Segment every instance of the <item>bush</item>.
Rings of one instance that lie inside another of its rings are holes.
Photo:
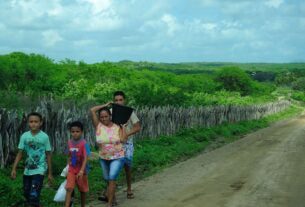
[[[292,95],[291,93],[291,98],[292,98],[298,101],[304,101],[305,103],[305,93],[300,91],[293,91]]]
[[[305,90],[305,77],[301,77],[300,79],[299,77],[296,81],[292,82],[292,89],[302,91],[304,92]]]
[[[215,76],[215,80],[220,83],[222,84],[222,88],[228,91],[234,91],[238,92],[243,96],[250,95],[253,91],[253,81],[247,73],[243,70],[237,67],[225,67],[218,71],[217,72]]]

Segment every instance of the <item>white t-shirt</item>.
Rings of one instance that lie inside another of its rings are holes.
[[[140,121],[138,117],[137,116],[134,111],[133,111],[127,123],[127,132],[131,131],[133,127],[133,125]],[[132,135],[128,137],[127,143],[133,143],[133,141],[134,135]]]

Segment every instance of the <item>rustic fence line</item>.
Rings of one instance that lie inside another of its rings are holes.
[[[279,112],[289,107],[291,103],[285,100],[265,104],[246,106],[221,106],[199,107],[192,107],[186,108],[169,106],[149,108],[140,108],[135,111],[141,121],[142,128],[141,132],[136,135],[136,139],[153,138],[163,135],[170,135],[174,134],[182,128],[198,127],[196,126],[207,127],[217,125],[226,122],[230,123],[245,120],[259,119],[265,116]],[[34,110],[40,112],[44,117],[44,122],[43,129],[50,137],[51,143],[55,151],[59,152],[63,150],[69,138],[69,132],[67,128],[68,123],[75,120],[79,120],[83,122],[85,127],[84,134],[86,140],[93,146],[95,138],[94,131],[89,114],[88,107],[79,108],[74,105],[68,109],[62,105],[55,104],[49,101],[41,101],[40,105]],[[13,153],[16,149],[19,141],[20,135],[27,130],[26,117],[27,112],[22,112],[15,110],[0,109],[0,167],[2,168],[8,163],[12,161]]]

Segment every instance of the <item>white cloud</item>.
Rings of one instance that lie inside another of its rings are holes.
[[[91,4],[91,9],[93,13],[93,14],[97,14],[101,12],[106,11],[111,7],[111,0],[85,0],[85,2],[87,2]]]
[[[284,2],[284,0],[269,0],[264,3],[269,7],[275,8],[279,8]]]
[[[65,11],[63,10],[65,10],[63,6],[62,8],[62,6],[58,0],[54,1],[52,2],[54,2],[54,6],[52,7],[50,7],[50,8],[47,12],[48,15],[51,16],[57,16],[62,15]]]
[[[85,24],[83,25],[85,28],[85,30],[92,31],[106,31],[115,30],[119,28],[123,25],[123,20],[119,17],[110,13],[104,13],[99,15],[91,17],[87,23],[87,29]]]
[[[167,34],[170,36],[172,36],[179,28],[180,27],[175,17],[169,14],[164,14],[161,19],[161,21],[165,23],[167,26]]]
[[[71,25],[74,29],[84,31],[94,32],[95,31],[99,32],[116,30],[122,26],[124,22],[116,10],[116,8],[110,0],[79,0],[79,4],[73,9],[77,11],[73,13],[74,18],[71,18]]]
[[[81,40],[73,41],[73,45],[76,47],[84,47],[92,45],[96,42],[95,41],[90,39],[83,39],[85,40]]]
[[[211,23],[205,23],[201,24],[201,26],[204,30],[208,31],[212,31],[216,29],[217,28],[217,24]]]
[[[199,19],[195,19],[191,21],[185,21],[183,25],[183,27],[187,32],[193,34],[193,35],[200,34],[206,34],[208,33],[212,35],[212,34],[218,30],[218,24],[215,22],[205,22]]]
[[[57,42],[64,40],[63,39],[59,34],[57,31],[52,30],[49,30],[42,32],[43,40],[46,47],[50,47],[54,46]]]

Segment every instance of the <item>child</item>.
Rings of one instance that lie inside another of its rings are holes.
[[[69,165],[67,178],[66,191],[67,191],[66,196],[65,206],[68,207],[70,206],[71,199],[71,195],[76,184],[81,195],[81,207],[85,207],[86,192],[89,190],[88,183],[86,168],[87,163],[90,150],[88,145],[82,136],[83,134],[83,125],[80,121],[75,121],[70,124],[70,128],[71,138],[68,143],[68,152],[69,156],[68,161],[68,165]]]
[[[52,175],[51,160],[51,148],[48,135],[41,130],[42,122],[42,116],[36,112],[32,112],[27,116],[28,124],[30,130],[22,134],[18,147],[19,151],[15,159],[11,173],[11,178],[14,179],[16,178],[16,169],[19,162],[22,158],[24,151],[28,155],[25,163],[25,167],[23,179],[23,186],[24,194],[26,201],[26,206],[40,207],[40,194],[43,184],[44,174],[48,168],[48,179],[50,183],[53,179]]]

